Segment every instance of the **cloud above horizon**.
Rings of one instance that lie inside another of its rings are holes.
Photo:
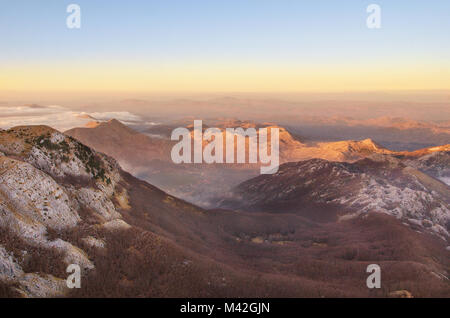
[[[116,119],[128,124],[139,123],[144,121],[140,116],[126,111],[108,112],[95,112],[91,113],[74,111],[58,105],[49,105],[45,106],[33,104],[31,105],[9,106],[0,106],[0,128],[7,129],[15,126],[28,125],[47,125],[61,131],[65,131],[72,128],[79,127],[83,127],[88,123],[94,121],[106,121],[112,119]]]

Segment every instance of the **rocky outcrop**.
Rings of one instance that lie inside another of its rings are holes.
[[[429,230],[445,239],[449,238],[450,210],[449,204],[450,196],[450,187],[411,167],[407,166],[400,160],[388,155],[377,154],[369,159],[365,159],[352,163],[333,162],[317,159],[281,165],[278,173],[266,176],[260,176],[243,183],[234,190],[229,198],[223,200],[222,206],[260,211],[287,212],[297,212],[301,213],[311,210],[311,204],[316,205],[316,210],[323,209],[327,211],[335,211],[341,220],[349,219],[351,215],[373,212],[379,212],[391,215],[422,228],[422,230]]]
[[[98,222],[98,226],[108,227],[116,221],[123,229],[126,225],[113,202],[116,186],[120,180],[120,167],[113,159],[96,152],[73,139],[51,128],[43,126],[17,127],[0,133],[0,229],[14,234],[17,238],[26,242],[30,249],[41,248],[61,253],[63,265],[77,264],[86,272],[96,267],[82,247],[55,236],[59,232],[70,231],[80,225],[83,221],[80,211],[88,212]],[[21,260],[14,256],[8,244],[0,247],[0,280],[15,283],[16,291],[24,297],[49,297],[61,295],[67,292],[64,277],[56,277],[50,273],[26,273],[21,266]],[[88,246],[105,247],[104,242],[88,236],[83,242]],[[31,251],[19,251],[25,255]]]

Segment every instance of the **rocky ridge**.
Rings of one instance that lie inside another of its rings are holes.
[[[79,212],[85,210],[95,219],[98,226],[108,225],[108,222],[121,220],[122,215],[117,211],[114,202],[114,190],[120,179],[120,168],[114,160],[85,146],[74,139],[46,126],[14,127],[0,133],[0,226],[2,230],[10,232],[18,238],[40,248],[58,251],[66,265],[74,263],[82,266],[83,270],[92,270],[94,265],[82,249],[58,237],[51,237],[50,232],[74,229],[83,220]],[[2,280],[17,283],[16,291],[25,296],[53,296],[64,293],[65,280],[49,275],[25,272],[16,258],[5,250],[5,246],[0,246],[0,270]],[[86,237],[88,241],[100,247],[96,238]]]

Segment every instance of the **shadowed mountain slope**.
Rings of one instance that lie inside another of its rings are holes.
[[[178,127],[186,127],[192,131],[194,121],[190,119],[169,124],[153,126],[149,134],[138,133],[116,120],[100,123],[90,128],[74,128],[65,133],[98,150],[115,158],[125,170],[157,186],[171,194],[201,206],[211,208],[216,206],[213,198],[221,195],[240,183],[259,174],[260,164],[174,164],[171,159],[171,150],[176,141],[170,141],[170,135],[172,130]],[[292,135],[290,131],[273,123],[264,123],[260,124],[249,121],[234,120],[225,118],[205,121],[202,128],[217,127],[225,134],[225,129],[241,127],[245,129],[252,128],[269,128],[269,137],[272,128],[278,128],[280,139],[280,163],[319,158],[327,160],[352,162],[366,157],[376,153],[387,154],[394,153],[369,139],[358,141],[344,141],[325,143],[305,144],[300,137]],[[248,137],[246,143],[246,152],[248,152]],[[209,143],[205,141],[203,147]],[[235,156],[237,151],[235,147]]]
[[[122,170],[115,160],[95,151],[72,138],[45,126],[15,127],[0,134],[0,295],[22,297],[76,296],[83,297],[323,297],[388,296],[399,289],[406,289],[416,296],[448,296],[448,258],[445,241],[421,228],[408,227],[389,215],[370,213],[347,220],[324,222],[320,219],[292,213],[235,212],[224,210],[204,210],[170,195]],[[367,265],[376,262],[383,268],[383,289],[375,291],[368,290],[365,284]],[[79,264],[82,268],[82,289],[71,291],[65,287],[65,269],[68,264]],[[327,213],[318,209],[315,214]]]

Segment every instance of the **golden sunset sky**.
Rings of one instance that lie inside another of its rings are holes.
[[[366,25],[366,1],[350,0],[340,4],[335,1],[225,1],[136,1],[117,3],[84,0],[76,2],[81,6],[81,29],[67,29],[66,24],[66,3],[59,1],[40,2],[18,1],[5,3],[0,11],[0,37],[2,41],[0,53],[0,91],[56,91],[217,92],[317,92],[389,90],[450,90],[450,45],[448,39],[450,32],[450,1],[378,1],[382,9],[382,29],[369,29]]]

